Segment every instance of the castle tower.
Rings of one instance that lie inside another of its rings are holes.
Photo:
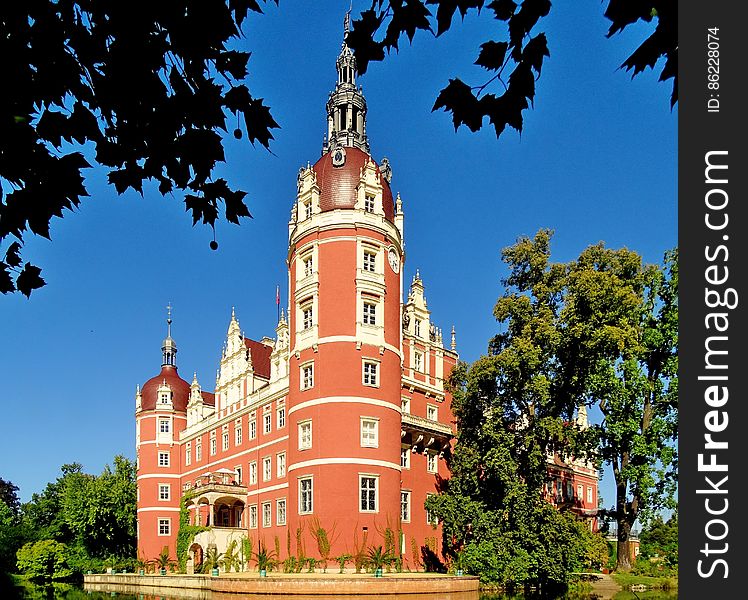
[[[390,172],[370,156],[366,132],[366,103],[360,89],[355,88],[355,59],[344,41],[337,63],[338,82],[327,104],[328,134],[320,160],[299,172],[297,201],[289,227],[289,323],[290,345],[288,404],[289,428],[288,468],[289,482],[289,524],[293,530],[305,515],[315,515],[328,530],[334,523],[350,544],[354,530],[371,541],[377,527],[383,528],[388,521],[397,527],[400,497],[400,466],[401,304],[403,248],[401,212],[397,214],[389,182]],[[331,553],[344,552],[343,540]]]
[[[168,307],[167,335],[162,344],[162,364],[160,373],[147,381],[136,393],[136,431],[137,481],[138,496],[137,507],[138,549],[140,556],[145,559],[154,559],[164,546],[175,547],[179,521],[180,479],[181,470],[178,435],[186,426],[190,385],[178,375],[176,362],[177,346],[171,335],[171,307]]]

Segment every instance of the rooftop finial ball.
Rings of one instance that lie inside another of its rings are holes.
[[[241,139],[242,137],[242,131],[238,128],[236,129],[235,129],[233,133],[235,138],[237,139]]]
[[[218,248],[218,243],[214,240],[212,240],[209,245],[212,250],[217,250]]]

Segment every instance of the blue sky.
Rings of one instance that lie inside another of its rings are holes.
[[[270,152],[230,138],[223,175],[246,192],[252,218],[238,227],[222,222],[217,226],[218,252],[210,251],[211,230],[193,225],[179,198],[161,198],[154,189],[117,196],[98,169],[88,171],[90,197],[78,210],[52,222],[52,241],[28,239],[24,257],[43,267],[47,285],[27,300],[20,296],[0,297],[0,372],[5,387],[0,456],[0,477],[15,482],[24,501],[58,476],[61,464],[80,461],[88,472],[98,472],[118,453],[134,458],[134,391],[160,369],[160,344],[165,334],[165,306],[171,301],[180,375],[189,380],[195,370],[204,388],[212,388],[232,305],[248,337],[274,336],[276,284],[280,284],[285,304],[287,225],[299,167],[319,158],[325,125],[324,103],[335,82],[335,60],[340,49],[343,16],[349,1],[317,3],[283,0],[278,9],[271,3],[264,15],[248,17],[243,45],[252,51],[248,83],[253,95],[265,98],[280,126]],[[526,111],[523,135],[508,129],[498,141],[490,127],[476,134],[454,130],[449,114],[429,112],[439,91],[456,74],[473,85],[485,82],[486,72],[472,65],[482,41],[501,36],[489,14],[455,21],[452,30],[437,40],[425,33],[360,78],[369,107],[367,127],[374,159],[388,158],[393,168],[392,187],[404,200],[406,243],[405,281],[420,269],[433,319],[446,332],[455,324],[460,357],[471,362],[481,355],[498,326],[491,315],[505,271],[499,259],[501,248],[544,227],[554,228],[553,260],[570,260],[588,245],[604,240],[610,247],[631,247],[653,263],[677,243],[677,112],[669,109],[670,84],[656,83],[659,71],[634,78],[617,68],[648,32],[640,27],[608,41],[604,4],[596,0],[557,2],[539,30],[547,33],[551,53],[538,83],[534,110]],[[614,500],[610,476],[601,485],[607,506]]]

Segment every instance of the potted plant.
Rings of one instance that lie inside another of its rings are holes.
[[[174,560],[169,556],[169,550],[168,546],[164,546],[154,562],[159,571],[162,576],[166,575],[168,567],[173,569],[176,564]]]
[[[202,566],[202,573],[209,573],[214,577],[219,575],[219,569],[222,559],[222,554],[218,553],[216,546],[209,546],[205,553]]]
[[[383,577],[383,567],[391,562],[391,558],[381,545],[376,547],[371,547],[368,551],[368,561],[372,568],[374,569],[375,577]]]
[[[264,543],[260,542],[258,549],[255,555],[260,577],[266,577],[268,570],[272,569],[274,562],[274,551],[268,550]]]
[[[138,575],[143,576],[148,565],[148,561],[147,561],[141,557],[140,557],[136,559],[136,566],[138,571]]]
[[[457,551],[455,558],[455,574],[458,576],[462,576],[464,572],[464,551]]]

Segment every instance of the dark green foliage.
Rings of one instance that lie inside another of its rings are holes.
[[[29,0],[23,3],[0,3],[0,55],[4,56],[6,85],[0,103],[0,293],[19,291],[26,295],[44,284],[38,267],[22,261],[20,251],[28,232],[48,238],[51,219],[75,208],[87,194],[82,171],[91,166],[80,150],[108,171],[108,180],[120,194],[130,188],[143,195],[146,180],[156,184],[160,193],[181,192],[194,219],[213,226],[222,206],[225,219],[235,223],[250,215],[244,202],[245,192],[231,189],[225,181],[211,178],[215,166],[224,160],[223,141],[229,115],[232,123],[242,117],[248,140],[268,148],[272,129],[278,127],[262,99],[253,97],[244,83],[250,53],[227,49],[241,34],[241,26],[249,11],[261,12],[258,0],[185,0],[181,2],[102,2]]]
[[[432,110],[442,109],[451,113],[455,129],[464,124],[472,131],[480,130],[486,117],[499,137],[507,125],[521,133],[523,125],[523,111],[533,104],[535,95],[535,82],[540,77],[544,61],[550,54],[545,33],[534,31],[551,9],[551,0],[494,0],[487,3],[483,0],[372,0],[371,8],[361,13],[348,37],[348,45],[354,50],[360,72],[364,74],[370,61],[383,61],[386,54],[398,48],[400,38],[404,33],[411,42],[417,30],[427,31],[438,36],[450,29],[456,11],[463,19],[472,10],[495,19],[504,39],[499,41],[489,40],[481,44],[476,63],[492,73],[489,80],[478,86],[467,85],[459,78],[451,78],[448,85],[439,93]],[[651,2],[632,2],[628,0],[610,0],[604,16],[611,21],[609,37],[640,21],[649,23],[656,20],[655,31],[620,65],[636,75],[648,67],[652,69],[660,58],[666,59],[660,77],[661,81],[673,78],[672,106],[677,100],[677,3],[673,0],[655,0]],[[483,92],[498,80],[503,84],[501,95]],[[428,9],[427,5],[436,6],[436,16]],[[380,41],[375,39],[383,30],[384,34]]]
[[[208,527],[191,525],[189,521],[189,512],[186,506],[186,502],[191,496],[185,495],[180,501],[180,508],[179,529],[177,535],[176,549],[177,559],[180,571],[184,571],[189,552],[189,548],[197,534],[201,532],[209,529]]]
[[[540,495],[547,476],[547,457],[552,453],[611,462],[619,493],[613,513],[620,531],[670,501],[674,482],[677,391],[677,277],[675,253],[668,253],[665,267],[643,266],[636,252],[607,249],[601,244],[586,249],[575,262],[550,263],[551,232],[545,230],[502,251],[509,270],[504,294],[497,301],[493,315],[505,326],[489,343],[489,353],[471,365],[460,364],[452,371],[453,410],[458,423],[458,441],[449,460],[451,478],[443,483],[441,493],[426,500],[426,508],[442,521],[445,553],[451,558],[462,551],[465,568],[487,582],[546,588],[567,584],[570,572],[603,565],[606,546],[571,516],[551,507]],[[585,429],[572,421],[579,405],[597,403],[606,420]]]
[[[66,546],[66,563],[73,572],[80,573],[90,570],[100,572],[112,559],[117,567],[134,569],[136,537],[136,488],[134,463],[121,456],[116,456],[113,468],[107,465],[101,475],[96,476],[83,473],[81,465],[76,463],[63,465],[61,469],[62,475],[54,482],[48,484],[42,493],[33,495],[31,501],[22,506],[21,524],[27,538],[34,542],[51,540]]]
[[[659,576],[670,576],[677,575],[678,561],[678,516],[676,512],[666,521],[659,515],[652,519],[643,529],[640,535],[640,551],[633,571],[637,574]]]

